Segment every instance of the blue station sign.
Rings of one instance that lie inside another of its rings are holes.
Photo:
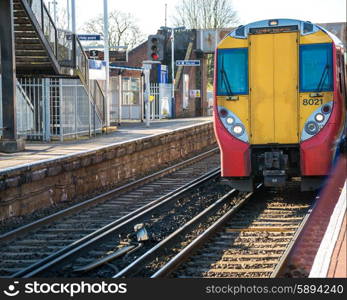
[[[200,66],[200,60],[176,60],[176,66]]]
[[[100,41],[101,39],[101,35],[95,34],[78,34],[78,36],[79,40],[84,41]]]

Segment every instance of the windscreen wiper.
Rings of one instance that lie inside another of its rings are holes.
[[[317,92],[320,92],[323,88],[325,81],[327,77],[329,68],[329,64],[327,63],[324,68],[324,69],[320,78],[320,80],[316,89]]]
[[[231,88],[229,80],[224,68],[224,56],[222,56],[222,61],[221,72],[220,70],[222,77],[222,81],[225,83],[227,91],[230,96],[233,94]]]

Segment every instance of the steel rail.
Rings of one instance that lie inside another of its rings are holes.
[[[218,152],[218,148],[215,148],[184,161],[176,164],[134,181],[106,192],[77,204],[35,221],[0,235],[0,243],[7,242],[42,226],[53,222],[61,218],[75,213],[81,210],[95,205],[99,203],[104,202],[109,199],[113,197],[128,191],[159,178],[183,168],[193,164],[201,160]]]
[[[121,218],[109,224],[78,240],[41,260],[18,272],[12,275],[11,278],[21,277],[25,278],[29,278],[34,276],[38,276],[44,272],[59,264],[67,262],[80,255],[81,251],[86,251],[95,246],[100,244],[108,238],[131,228],[135,224],[152,214],[155,209],[162,209],[167,205],[183,196],[187,192],[220,175],[220,168],[216,168],[185,185],[136,210]]]
[[[167,263],[151,276],[151,278],[160,278],[164,277],[168,275],[180,266],[185,260],[189,258],[191,254],[203,244],[214,234],[223,227],[228,220],[242,207],[246,204],[249,199],[255,192],[252,192],[245,195],[243,199],[220,218],[215,222],[206,230],[175,256]]]
[[[280,259],[279,263],[276,266],[270,277],[270,278],[274,278],[281,277],[283,274],[287,261],[292,250],[295,246],[296,242],[298,239],[309,218],[315,203],[314,203],[310,209],[308,211],[297,229],[293,238],[290,242],[285,251]]]
[[[148,262],[162,251],[167,248],[171,245],[175,243],[178,238],[194,228],[213,213],[224,205],[225,203],[237,190],[233,189],[226,194],[204,210],[188,222],[167,237],[137,259],[132,263],[122,270],[116,274],[113,278],[119,278],[131,274],[133,275],[142,268],[143,265]],[[244,202],[247,197],[240,202]]]
[[[166,277],[172,273],[176,270],[198,249],[208,240],[229,221],[233,214],[243,206],[247,203],[244,201],[239,203],[238,207],[234,207],[231,209],[211,226],[202,234],[192,241],[191,243],[178,253],[163,266],[150,277],[152,278],[161,278]],[[271,273],[270,278],[277,278],[283,276],[283,269],[286,264],[288,256],[292,249],[295,245],[298,238],[309,218],[312,210],[315,205],[315,202],[313,202],[305,214],[302,218],[300,223],[296,229],[294,234],[289,243],[285,247],[285,249],[279,260]]]

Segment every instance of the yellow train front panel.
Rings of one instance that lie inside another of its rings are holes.
[[[295,32],[291,33],[249,35],[250,71],[250,84],[251,136],[251,144],[270,144],[275,143],[290,144],[299,142],[298,121],[298,45],[298,34]]]

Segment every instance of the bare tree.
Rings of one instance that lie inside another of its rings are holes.
[[[184,26],[191,29],[211,29],[224,28],[236,25],[239,21],[237,13],[233,7],[231,0],[182,0],[180,4],[176,8],[176,16],[174,16],[174,20],[175,26]]]
[[[233,7],[231,0],[181,0],[180,4],[176,8],[176,14],[174,18],[174,22],[175,26],[184,26],[190,29],[215,29],[233,27],[237,25],[239,21],[237,13]],[[207,75],[208,79],[208,86],[212,88],[214,65],[214,56],[210,54],[206,56],[208,73]]]
[[[119,11],[115,10],[109,13],[109,43],[110,47],[123,46],[128,46],[128,49],[132,49],[132,48],[140,43],[144,41],[144,36],[136,22],[135,18],[130,13],[126,13]],[[97,17],[92,19],[85,23],[82,29],[87,33],[92,33],[99,34],[103,37],[103,18],[101,15]]]

